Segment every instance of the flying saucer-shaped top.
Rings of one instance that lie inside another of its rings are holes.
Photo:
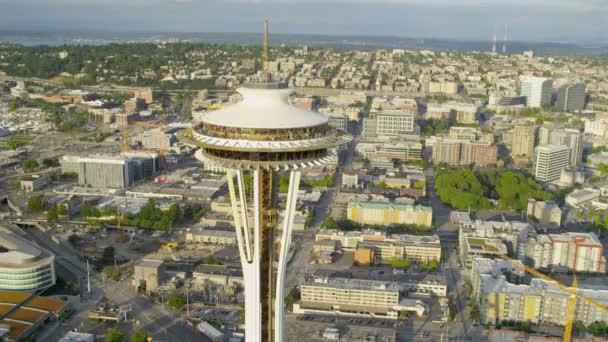
[[[243,97],[242,101],[223,109],[206,113],[202,117],[202,122],[213,125],[227,127],[232,127],[254,129],[285,129],[314,127],[327,124],[328,118],[323,114],[302,109],[296,108],[288,103],[288,97],[293,91],[289,89],[266,89],[238,88],[237,90]]]

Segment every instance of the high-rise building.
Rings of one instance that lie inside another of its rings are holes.
[[[583,147],[583,134],[577,130],[571,129],[564,129],[560,130],[551,130],[549,136],[549,144],[557,145],[566,146],[570,148],[570,152],[569,161],[570,165],[579,165],[582,163]]]
[[[328,113],[329,120],[329,124],[330,126],[343,131],[344,132],[348,132],[348,115],[345,113],[335,113],[329,112],[331,113]]]
[[[204,113],[198,126],[193,129],[193,137],[201,143],[200,157],[204,163],[216,164],[226,169],[229,191],[245,285],[245,337],[247,342],[283,342],[284,300],[285,274],[294,221],[301,169],[324,165],[336,161],[332,149],[349,141],[349,137],[329,126],[327,116],[289,105],[288,99],[292,91],[285,89],[286,84],[272,80],[267,69],[257,79],[236,90],[244,97],[242,101],[223,109]],[[277,232],[277,171],[289,171],[289,184],[281,236]],[[246,173],[252,176],[252,187],[246,187],[244,181]],[[268,60],[267,30],[265,36],[264,61]]]
[[[553,81],[548,78],[525,76],[521,76],[521,90],[520,95],[526,97],[526,103],[527,107],[539,108],[551,103]]]
[[[78,172],[79,185],[105,189],[122,189],[128,187],[138,180],[151,177],[160,170],[159,155],[152,153],[144,153],[130,152],[115,156],[100,155],[87,157],[69,156],[62,157],[62,171]]]
[[[540,181],[547,182],[555,180],[560,178],[562,170],[570,165],[570,148],[566,146],[556,145],[541,145],[536,147],[534,155],[534,162],[533,169],[535,178]]]
[[[403,134],[413,133],[415,130],[415,114],[411,112],[402,110],[390,110],[388,111],[384,111],[374,114],[369,117],[364,119],[363,130],[362,135],[365,137],[392,137]]]
[[[445,138],[447,139],[438,139],[433,143],[432,154],[433,163],[446,163],[449,165],[468,165],[473,163],[479,166],[484,166],[497,163],[497,146],[489,142],[473,141],[458,139]]]
[[[585,105],[585,83],[574,83],[570,84],[564,85],[558,88],[557,94],[557,98],[555,108],[560,111],[569,112],[579,111],[583,109]]]
[[[535,135],[536,128],[534,124],[528,121],[515,123],[511,153],[513,156],[532,157],[534,153]]]

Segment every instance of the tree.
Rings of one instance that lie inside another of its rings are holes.
[[[395,256],[390,258],[388,263],[394,268],[405,269],[409,268],[410,265],[410,261],[406,258],[400,258]]]
[[[26,171],[32,171],[38,168],[39,166],[38,162],[37,161],[33,159],[29,159],[22,162],[22,168]]]
[[[108,246],[103,249],[102,258],[105,264],[113,263],[115,255],[115,248],[112,246]]]
[[[321,228],[326,229],[336,229],[338,228],[337,224],[333,218],[329,216],[323,220],[321,224]]]
[[[206,258],[206,263],[212,265],[222,265],[222,264],[218,259],[211,255]]]
[[[47,223],[51,224],[55,223],[58,219],[58,211],[56,206],[51,206],[47,211]]]
[[[113,328],[108,330],[106,338],[106,342],[121,342],[124,340],[125,336],[124,332],[118,328]]]
[[[57,211],[58,215],[63,216],[67,215],[68,213],[67,206],[64,204],[62,203],[57,205]]]
[[[40,196],[31,196],[28,200],[27,205],[28,209],[33,212],[41,212],[43,209],[43,202]]]
[[[130,342],[146,342],[148,337],[148,333],[144,330],[141,328],[137,328],[130,337]]]
[[[439,266],[437,260],[430,260],[428,263],[428,269],[432,271],[437,270]]]
[[[56,167],[60,165],[59,161],[57,157],[54,157],[50,158],[44,158],[42,162],[45,168]]]
[[[599,163],[597,166],[597,169],[602,175],[603,176],[607,174],[608,174],[608,167],[607,165],[603,163]]]
[[[172,293],[169,298],[167,302],[168,306],[174,309],[179,309],[185,305],[185,301],[182,295],[177,293]]]

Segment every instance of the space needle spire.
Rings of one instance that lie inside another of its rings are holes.
[[[263,76],[246,83],[237,90],[243,97],[242,101],[223,109],[203,114],[200,124],[193,129],[192,136],[197,141],[200,149],[195,155],[204,163],[210,163],[226,170],[231,205],[243,274],[245,299],[245,342],[283,342],[284,303],[287,256],[291,241],[301,170],[335,162],[336,156],[331,152],[333,148],[348,142],[351,138],[330,126],[326,115],[297,108],[289,104],[288,99],[292,91],[286,88],[286,83],[274,81],[269,73],[265,72]],[[280,209],[277,203],[277,179],[281,173],[289,174],[289,183],[280,234],[277,228],[277,219]],[[267,24],[265,20],[264,61],[268,61]],[[246,179],[252,179],[252,186],[245,186]]]

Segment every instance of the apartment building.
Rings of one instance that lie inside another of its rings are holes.
[[[570,147],[559,145],[540,145],[535,148],[533,170],[535,178],[539,181],[545,182],[549,182],[560,178],[562,170],[570,165]]]
[[[500,260],[475,259],[472,275],[473,290],[475,301],[480,313],[480,320],[482,324],[495,324],[505,320],[521,322],[528,321],[536,324],[539,323],[564,325],[567,318],[567,306],[570,295],[555,284],[538,278],[532,279],[529,284],[524,284],[522,273],[517,273],[522,267],[509,262]],[[608,321],[608,313],[585,301],[579,299],[575,308],[574,321],[581,320],[586,326],[596,321]],[[578,293],[604,306],[608,305],[608,290],[591,288],[579,284]]]
[[[387,202],[379,202],[364,200],[352,200],[348,203],[347,212],[347,218],[354,221],[362,224],[379,225],[404,224],[413,224],[427,226],[432,226],[432,208],[420,205],[398,204]]]
[[[434,142],[432,149],[432,159],[435,164],[444,163],[451,165],[467,165],[474,164],[478,166],[484,166],[496,164],[498,151],[497,146],[488,142],[461,140],[463,139],[439,138]]]
[[[370,115],[370,117],[364,119],[364,122],[362,135],[365,137],[392,137],[405,134],[412,133],[415,131],[415,114],[411,112],[403,110],[386,110]]]
[[[461,258],[469,268],[474,257],[493,255],[491,256],[508,255],[514,255],[518,260],[524,260],[528,238],[534,234],[535,230],[533,226],[525,222],[503,221],[487,221],[477,220],[475,221],[461,223],[459,227],[459,249]]]
[[[534,154],[536,127],[532,122],[528,121],[522,121],[515,124],[514,128],[512,145],[511,146],[511,155],[518,157],[525,157],[532,158]]]
[[[432,260],[437,261],[441,261],[441,245],[438,235],[426,236],[420,236],[401,234],[397,234],[387,235],[383,232],[374,230],[366,230],[359,232],[343,232],[335,230],[322,230],[316,236],[316,241],[339,241],[342,249],[347,250],[353,250],[368,249],[373,251],[374,259],[374,263],[388,263],[392,258],[396,258],[427,262]]]
[[[561,225],[562,217],[562,211],[556,203],[551,201],[539,201],[529,197],[527,208],[527,213],[528,217],[535,218],[539,223],[544,224],[552,224]]]
[[[544,234],[530,239],[527,245],[526,258],[534,268],[542,268],[555,270],[570,271],[593,273],[606,273],[606,260],[604,256],[604,251],[602,243],[594,233],[583,233],[567,232],[560,234]]]

